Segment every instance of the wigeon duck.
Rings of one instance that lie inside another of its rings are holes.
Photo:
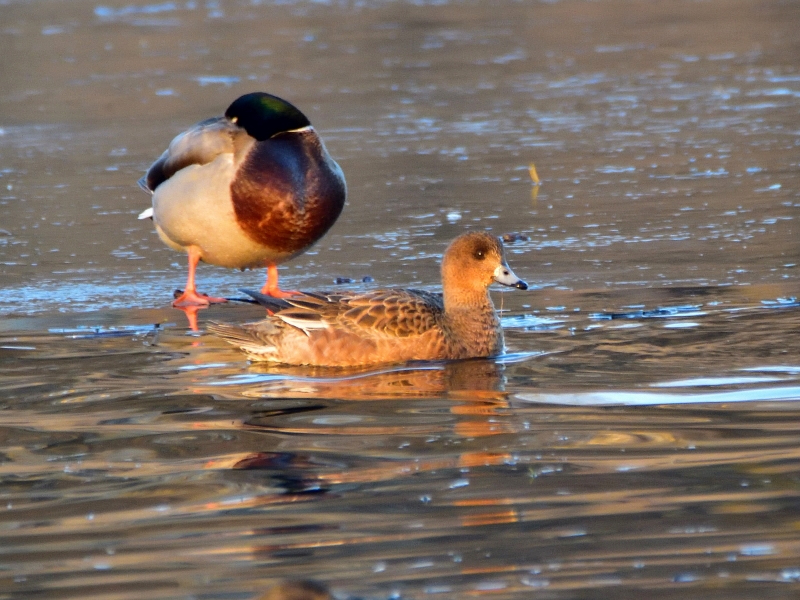
[[[317,582],[306,580],[288,580],[279,583],[270,588],[266,593],[258,598],[258,600],[332,600],[333,597],[325,586]]]
[[[529,286],[513,273],[506,263],[503,245],[499,238],[483,232],[470,232],[457,237],[446,250],[441,266],[443,295],[408,289],[395,289],[366,292],[313,293],[308,292],[283,300],[263,299],[273,313],[265,320],[240,326],[211,323],[207,329],[243,350],[252,360],[298,365],[331,366],[357,366],[418,360],[445,360],[495,356],[503,351],[504,341],[501,325],[488,291],[489,286],[494,282],[524,290]]]
[[[302,253],[322,237],[337,219],[345,203],[346,187],[344,176],[339,166],[329,155],[321,139],[304,114],[287,101],[269,94],[258,92],[241,96],[230,105],[224,115],[201,121],[173,139],[168,148],[139,181],[139,185],[152,195],[152,207],[141,213],[140,218],[153,218],[158,235],[167,246],[188,253],[189,271],[184,293],[172,302],[174,306],[205,305],[226,300],[198,294],[195,285],[195,270],[199,261],[239,269],[267,266],[268,274],[262,293],[281,298],[292,293],[281,291],[278,285],[277,265]]]

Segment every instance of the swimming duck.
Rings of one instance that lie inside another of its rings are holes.
[[[211,323],[208,330],[243,350],[252,360],[299,365],[330,366],[357,366],[418,360],[462,359],[495,356],[504,350],[504,340],[501,325],[488,292],[489,286],[494,282],[524,290],[529,287],[507,266],[501,239],[484,232],[470,232],[457,237],[446,250],[441,265],[443,295],[413,289],[390,289],[362,293],[350,292],[328,293],[307,292],[282,300],[261,298],[273,314],[265,320],[240,326]]]
[[[324,235],[337,219],[345,203],[346,187],[344,176],[339,166],[329,155],[322,141],[304,114],[290,103],[273,95],[257,92],[241,96],[230,105],[224,115],[201,121],[173,139],[168,148],[137,183],[152,196],[152,207],[140,214],[139,218],[152,218],[159,236],[167,246],[188,253],[189,270],[185,291],[173,302],[174,306],[206,305],[226,300],[197,294],[194,272],[199,261],[226,267],[243,269],[264,266],[268,268],[267,281],[261,293],[276,297],[292,295],[278,287],[277,265],[304,252]]]

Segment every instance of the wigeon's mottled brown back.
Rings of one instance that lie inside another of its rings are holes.
[[[493,282],[527,290],[527,284],[516,276],[506,264],[503,246],[499,238],[484,232],[471,232],[460,236],[449,245],[442,262],[442,295],[408,289],[381,290],[362,293],[351,292],[331,293],[309,292],[286,299],[278,306],[269,298],[264,302],[276,312],[265,320],[241,326],[212,323],[207,329],[246,352],[252,360],[298,365],[331,366],[357,366],[418,360],[445,360],[495,356],[503,351],[504,343],[501,325],[487,290]]]

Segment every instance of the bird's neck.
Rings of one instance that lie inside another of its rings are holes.
[[[479,345],[484,355],[493,355],[502,351],[504,342],[499,319],[487,290],[474,291],[456,290],[448,290],[454,293],[444,294],[445,317],[449,328],[453,331],[456,339],[471,340]]]

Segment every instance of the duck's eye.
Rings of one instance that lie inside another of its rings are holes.
[[[476,249],[473,255],[476,260],[483,260],[485,257],[485,251],[482,249]]]

